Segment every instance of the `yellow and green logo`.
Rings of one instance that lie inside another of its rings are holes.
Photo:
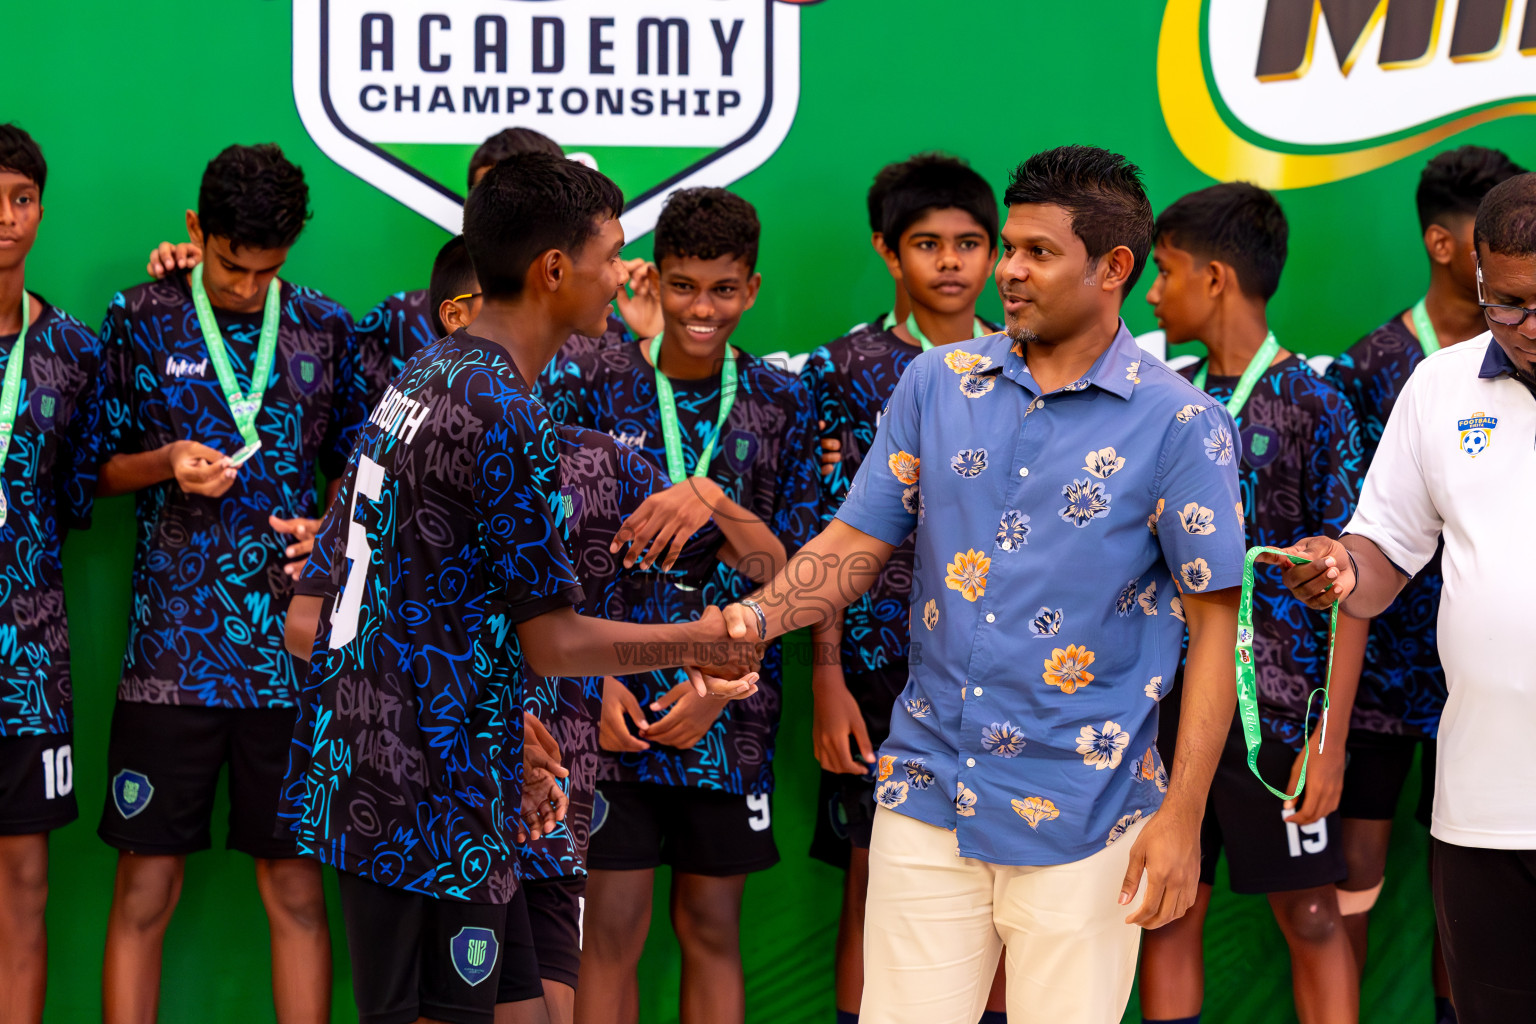
[[[1302,188],[1342,180],[1406,158],[1471,127],[1509,116],[1536,114],[1536,1],[1517,6],[1512,0],[1168,0],[1161,29],[1157,63],[1158,90],[1165,121],[1179,149],[1200,171],[1220,180],[1247,180],[1274,189]]]

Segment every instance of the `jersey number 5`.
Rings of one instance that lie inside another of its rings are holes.
[[[361,456],[356,473],[350,512],[345,556],[350,563],[343,591],[332,612],[329,645],[331,649],[342,649],[357,636],[366,579],[373,553],[365,527],[356,520],[357,502],[360,496],[376,502],[380,498],[385,472],[382,466],[366,456]]]

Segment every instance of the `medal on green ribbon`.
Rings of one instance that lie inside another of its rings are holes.
[[[12,439],[19,405],[25,349],[25,340],[30,320],[30,301],[24,286],[21,296],[21,328],[9,355],[0,392],[0,466],[4,465]],[[4,485],[0,482],[0,525],[4,524],[8,516],[9,504]]]
[[[238,429],[246,445],[230,457],[237,465],[249,458],[261,444],[256,429],[256,422],[273,369],[280,321],[280,281],[274,277],[268,288],[249,392],[241,391],[223,339],[203,283],[204,266],[200,262],[191,273],[192,298],[208,353]]]
[[[914,313],[909,315],[905,322],[905,326],[919,344],[922,350],[926,352],[935,346],[921,330]],[[975,318],[974,322],[972,339],[981,338],[990,333],[979,318]]]
[[[1225,404],[1234,421],[1238,420],[1258,380],[1272,363],[1281,348],[1274,334],[1271,330],[1238,381],[1231,397]],[[1210,363],[1208,358],[1200,367],[1192,381],[1195,387],[1204,392]]]
[[[1411,309],[1410,316],[1412,322],[1425,356],[1432,355],[1441,348],[1437,333],[1428,314],[1426,297],[1419,300]]]
[[[649,351],[655,374],[656,386],[669,476],[674,484],[682,483],[688,475],[685,469],[680,426],[676,406],[675,395],[669,380],[659,367],[659,360],[662,338],[659,334],[651,343]],[[718,441],[734,404],[738,380],[737,360],[733,351],[728,344],[724,352],[720,385],[720,408],[714,433],[700,452],[693,476],[698,477],[706,476]]]
[[[1324,686],[1313,690],[1309,696],[1303,723],[1303,757],[1296,793],[1287,794],[1269,784],[1261,775],[1257,763],[1261,740],[1257,691],[1253,619],[1254,566],[1258,555],[1266,553],[1281,555],[1295,565],[1308,564],[1311,560],[1301,556],[1286,553],[1275,547],[1253,547],[1247,551],[1244,563],[1238,619],[1238,634],[1235,655],[1237,699],[1250,770],[1271,793],[1283,800],[1294,800],[1304,791],[1310,748],[1310,732],[1307,727],[1313,700],[1322,693],[1319,753],[1325,747],[1335,644],[1340,605],[1335,599],[1331,610],[1328,663]]]

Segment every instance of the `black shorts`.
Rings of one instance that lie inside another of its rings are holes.
[[[543,998],[536,943],[531,929],[527,886],[525,882],[520,882],[512,899],[505,907],[505,922],[503,930],[503,961],[495,991],[495,1003],[514,1003]]]
[[[1431,845],[1432,885],[1438,930],[1458,1019],[1469,1024],[1531,1020],[1536,997],[1536,974],[1530,967],[1536,956],[1536,851],[1460,847],[1434,838]]]
[[[1420,769],[1421,788],[1414,817],[1427,827],[1434,789],[1435,741],[1418,737],[1351,731],[1347,743],[1348,758],[1339,810],[1341,817],[1346,819],[1387,820],[1394,818],[1401,794],[1411,769],[1416,748],[1423,747]]]
[[[1312,888],[1341,882],[1347,874],[1339,828],[1340,817],[1337,811],[1309,826],[1296,826],[1285,820],[1283,801],[1269,792],[1250,770],[1240,722],[1235,720],[1226,742],[1211,787],[1201,832],[1201,883],[1214,884],[1218,854],[1225,848],[1229,866],[1231,888],[1235,893],[1264,894]],[[1297,752],[1267,734],[1259,752],[1258,767],[1270,784],[1282,789],[1286,784]]]
[[[871,766],[870,773],[861,775],[821,771],[816,816],[810,852],[812,857],[837,867],[846,868],[849,860],[849,847],[868,850],[875,810],[876,766]],[[908,680],[909,666],[906,658],[874,672],[845,675],[846,684],[858,703],[874,750],[878,750],[888,736],[893,709]]]
[[[585,876],[564,876],[550,879],[530,879],[525,881],[527,910],[540,978],[576,988],[581,957],[583,899],[585,891]]]
[[[72,733],[0,738],[0,835],[30,835],[49,832],[75,820],[78,816],[74,785]]]
[[[152,855],[184,855],[211,847],[211,821],[220,770],[229,764],[229,831],[226,847],[261,858],[289,858],[297,855],[294,839],[277,837],[277,809],[294,732],[297,709],[223,709],[118,701],[113,712],[107,762],[108,790],[98,832],[104,841],[121,850]]]
[[[733,876],[767,869],[779,861],[771,826],[771,796],[734,794],[698,788],[641,783],[600,782],[596,790],[587,865],[593,870],[644,870],[667,864],[678,872],[717,877]]]
[[[422,1017],[451,1024],[493,1024],[500,974],[508,954],[503,939],[508,907],[500,904],[478,904],[446,900],[381,885],[344,871],[337,872],[351,965],[353,989],[360,1024],[408,1024]]]

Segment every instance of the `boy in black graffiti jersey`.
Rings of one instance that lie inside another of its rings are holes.
[[[991,278],[999,226],[996,198],[984,178],[954,157],[924,155],[883,169],[876,182],[882,185],[881,227],[875,236],[892,244],[877,244],[910,311],[897,322],[857,330],[812,352],[801,377],[814,401],[824,434],[836,440],[840,457],[822,477],[820,521],[830,522],[872,443],[880,414],[906,367],[926,347],[925,342],[950,343],[992,330],[975,316],[975,303]],[[815,706],[814,749],[823,771],[812,855],[848,870],[837,948],[837,1003],[840,1015],[856,1020],[862,989],[863,910],[868,881],[868,851],[875,806],[874,752],[886,738],[893,704],[907,683],[908,610],[913,548],[911,539],[896,550],[869,591],[845,610],[841,623],[813,633],[817,653],[812,672]]]
[[[1427,828],[1434,786],[1435,737],[1447,690],[1437,648],[1436,631],[1442,575],[1438,555],[1407,583],[1395,602],[1371,623],[1365,663],[1350,730],[1350,761],[1340,808],[1349,876],[1340,886],[1340,900],[1359,969],[1364,970],[1368,941],[1368,914],[1382,888],[1393,816],[1417,746],[1423,746],[1421,795],[1416,816]],[[1472,227],[1480,201],[1494,186],[1525,171],[1500,151],[1465,145],[1432,158],[1422,172],[1415,199],[1430,271],[1428,288],[1422,299],[1361,339],[1329,367],[1326,377],[1342,389],[1360,420],[1367,469],[1408,375],[1431,353],[1484,333],[1488,326],[1478,301]],[[1437,934],[1433,964],[1438,1019],[1450,1019],[1449,986],[1439,954]]]
[[[66,533],[89,526],[98,458],[100,349],[94,331],[25,287],[25,266],[39,229],[47,167],[41,150],[24,129],[5,123],[0,134],[0,370],[21,370],[4,392],[14,392],[16,405],[8,417],[9,403],[0,399],[0,497],[5,511],[0,519],[0,786],[0,994],[0,1002],[16,1020],[41,1020],[46,982],[45,908],[48,888],[48,833],[75,820],[72,695],[61,558]]]
[[[274,996],[280,1019],[312,1018],[326,1013],[330,995],[329,944],[318,868],[297,858],[292,840],[274,839],[272,826],[298,699],[294,662],[282,649],[282,617],[291,589],[283,535],[309,537],[317,523],[316,468],[337,475],[366,412],[356,387],[353,329],[345,310],[319,293],[276,278],[308,217],[308,191],[301,172],[274,145],[230,147],[208,164],[187,230],[207,257],[199,268],[115,295],[101,330],[109,460],[101,468],[100,494],[135,493],[139,523],[132,619],[108,753],[109,790],[99,832],[121,851],[107,939],[104,991],[106,1020],[145,1020],[155,1013],[164,932],[178,897],[186,855],[208,847],[216,782],[226,762],[230,768],[230,847],[252,855],[272,931]]]
[[[331,573],[318,592],[337,594],[304,687],[304,716],[294,734],[289,793],[297,805],[290,819],[303,854],[339,868],[360,1018],[366,1022],[430,1019],[475,1024],[490,1021],[497,997],[508,904],[518,888],[511,844],[522,834],[540,835],[564,807],[549,773],[541,771],[524,788],[521,695],[524,668],[550,675],[612,672],[637,654],[666,665],[706,660],[725,637],[718,611],[695,624],[649,627],[579,618],[583,592],[564,548],[556,515],[561,447],[554,423],[526,388],[569,334],[599,324],[622,276],[622,196],[612,182],[578,164],[530,154],[500,163],[472,193],[466,208],[466,243],[480,279],[484,302],[474,327],[435,341],[409,361],[364,428],[316,547]],[[307,589],[290,614],[290,648],[302,650],[315,634],[320,600]],[[748,681],[716,690],[722,695],[751,693]]]
[[[1268,784],[1294,794],[1305,756],[1308,775],[1300,798],[1283,802],[1250,772],[1241,724],[1234,721],[1212,783],[1201,834],[1201,882],[1194,906],[1181,919],[1145,934],[1140,979],[1144,1020],[1181,1021],[1201,1012],[1202,932],[1220,853],[1226,851],[1233,891],[1266,894],[1290,950],[1297,1014],[1303,1024],[1353,1018],[1358,1014],[1358,978],[1340,921],[1335,886],[1345,875],[1336,813],[1343,781],[1345,738],[1365,643],[1366,622],[1340,616],[1336,656],[1330,658],[1329,617],[1302,607],[1268,566],[1258,566],[1253,601],[1257,713],[1263,740],[1256,763]],[[1201,535],[1237,520],[1245,527],[1248,545],[1286,546],[1305,536],[1342,533],[1358,497],[1363,459],[1356,420],[1341,392],[1282,346],[1267,324],[1266,304],[1277,289],[1287,253],[1288,225],[1273,195],[1246,183],[1216,185],[1178,199],[1156,221],[1154,257],[1158,272],[1146,296],[1170,343],[1205,342],[1209,358],[1183,372],[1214,401],[1223,402],[1237,424],[1238,434],[1211,439],[1206,456],[1219,464],[1239,463],[1242,504],[1236,508],[1158,507],[1148,529]],[[1177,682],[1157,678],[1146,695],[1164,704],[1159,744],[1164,764],[1172,764],[1181,697]],[[1331,660],[1332,728],[1322,727],[1315,691],[1328,681]],[[1155,614],[1133,585],[1124,596],[1124,615]],[[1163,789],[1167,777],[1149,760],[1137,768]]]
[[[796,379],[728,346],[730,335],[757,295],[758,220],[749,203],[721,189],[687,189],[673,195],[658,220],[654,246],[665,328],[657,338],[571,362],[542,392],[557,419],[608,433],[650,458],[673,482],[630,516],[614,541],[626,562],[647,571],[632,581],[624,601],[629,619],[648,622],[684,622],[769,576],[815,527],[815,494],[810,399]],[[780,700],[779,649],[774,645],[764,657],[763,688],[755,698],[724,708],[694,699],[674,672],[641,673],[607,683],[602,734],[604,747],[618,753],[601,761],[589,854],[590,869],[577,1020],[619,1020],[638,995],[636,973],[656,867],[667,862],[674,868],[673,919],[684,951],[685,1000],[703,1020],[740,1020],[745,999],[736,936],[746,875],[777,862],[770,817],[771,765]]]

